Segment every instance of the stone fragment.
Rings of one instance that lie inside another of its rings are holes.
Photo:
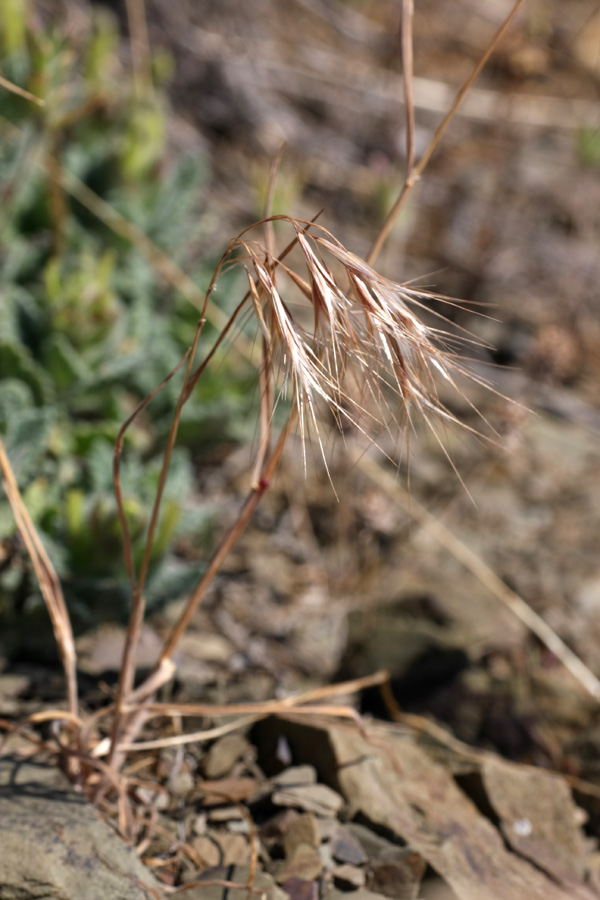
[[[291,900],[318,900],[319,896],[319,884],[315,881],[307,881],[297,878],[291,878],[282,883],[281,887]]]
[[[569,784],[560,776],[541,770],[531,771],[522,766],[494,760],[483,765],[482,777],[487,797],[498,817],[503,834],[508,844],[520,855],[533,861],[537,867],[545,871],[560,883],[575,883],[585,877],[586,864],[584,839]]]
[[[275,814],[262,824],[259,830],[261,839],[269,844],[282,842],[283,835],[289,830],[300,814],[295,809],[286,808]]]
[[[371,889],[395,900],[415,900],[418,896],[420,883],[425,872],[426,864],[422,857],[417,853],[409,848],[397,848],[394,855],[388,854],[390,858],[386,859],[384,853],[382,858],[370,864],[367,881],[367,886]]]
[[[192,840],[191,845],[201,865],[202,870],[208,868],[212,868],[221,864],[221,850],[218,844],[207,835],[201,835]]]
[[[103,623],[91,631],[79,637],[76,642],[78,669],[92,676],[98,676],[109,671],[116,672],[120,671],[126,638],[126,630],[119,625],[108,623]],[[162,649],[162,641],[154,630],[149,625],[143,624],[136,646],[135,661],[136,667],[140,669],[152,669]]]
[[[350,832],[340,825],[331,843],[331,850],[333,858],[341,863],[346,863],[355,866],[360,866],[365,864],[368,859],[367,855],[357,838],[353,836]]]
[[[273,864],[272,872],[277,883],[281,884],[291,878],[296,878],[307,881],[313,881],[321,875],[323,866],[319,855],[315,848],[305,844],[300,844],[296,848],[292,855],[286,859]]]
[[[173,793],[180,797],[186,797],[195,787],[196,780],[192,774],[188,769],[182,769],[173,779],[169,781],[169,785]]]
[[[192,826],[192,830],[194,834],[200,836],[206,834],[207,824],[207,814],[203,812],[198,815],[194,818]]]
[[[288,831],[283,835],[283,847],[286,858],[292,856],[297,846],[301,844],[306,844],[314,848],[318,847],[320,843],[320,837],[316,817],[309,813],[303,813],[292,824]]]
[[[331,850],[329,842],[323,842],[318,848],[318,852],[321,860],[323,864],[323,868],[330,871],[334,869],[336,864],[332,857]]]
[[[243,835],[237,834],[231,834],[225,831],[219,831],[212,834],[213,838],[219,846],[222,854],[220,864],[225,866],[236,865],[247,865],[250,861],[250,846],[248,841]]]
[[[276,791],[271,798],[274,805],[283,806],[291,806],[317,815],[332,816],[339,812],[344,804],[343,798],[335,791],[326,785],[322,784],[307,784],[296,787],[291,787]]]
[[[229,774],[237,761],[242,758],[249,748],[247,740],[241,734],[229,734],[219,739],[212,745],[203,762],[203,771],[206,778],[211,779],[221,778]]]
[[[369,828],[359,823],[353,822],[345,824],[345,830],[358,840],[368,859],[375,859],[381,856],[386,850],[394,850],[398,845],[377,834]],[[339,829],[339,822],[337,824]]]
[[[300,766],[291,767],[283,771],[272,779],[272,783],[277,787],[307,785],[316,783],[317,779],[316,769],[311,765],[298,765]]]
[[[336,834],[340,826],[339,820],[337,818],[329,817],[319,817],[317,821],[319,832],[321,842],[326,841],[330,841]]]
[[[145,805],[158,811],[162,811],[168,808],[170,801],[168,792],[143,786],[136,788],[136,793],[139,801]]]
[[[242,813],[238,806],[225,806],[212,809],[207,813],[207,817],[210,822],[229,822],[235,820],[243,820],[244,818]]]
[[[335,885],[343,889],[352,890],[365,886],[366,881],[366,873],[364,869],[350,864],[342,864],[334,868],[332,873]]]
[[[231,777],[208,781],[200,781],[196,783],[193,798],[200,801],[203,806],[216,806],[228,803],[234,803],[248,800],[256,791],[257,783],[255,779],[248,777]]]
[[[69,786],[56,767],[8,756],[0,760],[0,897],[6,900],[82,900],[141,900],[160,895],[158,882],[138,858],[134,849],[125,845],[115,832],[86,800]]]
[[[232,833],[248,835],[251,830],[249,822],[245,819],[241,819],[237,820],[233,820],[229,821],[227,826],[229,831]]]

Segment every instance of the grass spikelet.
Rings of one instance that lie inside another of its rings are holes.
[[[423,309],[445,322],[441,314],[429,309],[438,296],[387,279],[361,258],[349,252],[325,227],[289,217],[273,217],[293,228],[301,259],[292,267],[246,232],[230,245],[228,253],[240,250],[250,285],[248,295],[272,363],[272,377],[279,386],[279,396],[286,395],[295,406],[302,443],[310,431],[318,435],[319,407],[325,405],[339,425],[350,424],[372,439],[393,419],[404,418],[409,430],[420,416],[435,433],[435,420],[467,427],[443,404],[437,387],[441,378],[463,398],[459,380],[466,378],[481,384],[486,383],[471,372],[459,353],[462,346],[474,341],[468,334],[453,333],[446,327],[426,325],[420,316]],[[310,317],[296,311],[298,291],[309,308]],[[351,385],[360,385],[358,393]]]

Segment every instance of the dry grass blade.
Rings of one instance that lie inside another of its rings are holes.
[[[120,473],[120,462],[125,434],[137,417],[174,376],[184,364],[189,357],[189,351],[180,362],[163,380],[152,392],[145,397],[121,427],[115,445],[113,456],[113,486],[123,538],[123,546],[125,562],[133,591],[136,586],[136,575],[134,569],[132,543],[128,524],[124,509]]]
[[[119,747],[120,751],[125,753],[148,750],[160,749],[177,746],[183,746],[193,743],[198,743],[216,739],[243,728],[247,728],[264,717],[260,715],[253,715],[238,719],[234,722],[212,728],[190,733],[174,735],[169,737],[143,741],[137,741],[127,744],[121,743]]]
[[[5,76],[0,75],[0,87],[1,87],[16,95],[21,97],[41,107],[45,106],[45,101],[26,90],[20,87],[4,77]]]
[[[14,515],[17,526],[30,558],[43,597],[50,616],[66,679],[69,713],[74,717],[78,717],[78,698],[76,668],[76,653],[70,619],[58,577],[37,533],[36,529],[23,502],[12,468],[1,439],[0,440],[0,467],[4,489]]]
[[[407,174],[411,172],[414,166],[414,135],[415,129],[414,110],[413,73],[413,30],[414,0],[403,0],[402,13],[402,63],[403,85],[405,102]]]
[[[168,716],[193,716],[204,715],[213,717],[239,715],[244,717],[225,725],[191,733],[153,740],[120,744],[120,752],[141,751],[188,744],[217,738],[232,731],[251,725],[268,715],[285,712],[293,709],[308,715],[321,715],[326,714],[355,720],[362,731],[364,726],[354,709],[345,706],[309,705],[331,697],[350,695],[369,687],[386,685],[389,681],[389,673],[382,671],[355,680],[321,687],[298,695],[292,695],[277,701],[251,704],[229,704],[224,706],[189,704],[147,704],[141,707],[147,716],[153,715]]]
[[[143,708],[149,713],[156,715],[215,716],[269,714],[291,709],[308,708],[308,704],[315,703],[336,696],[350,695],[369,687],[382,685],[389,681],[388,671],[380,671],[371,675],[345,682],[328,685],[298,694],[288,696],[282,699],[262,702],[220,705],[210,704],[168,703],[147,703]]]
[[[122,706],[133,686],[136,651],[145,613],[144,588],[149,567],[156,529],[163,495],[182,410],[187,394],[187,389],[197,346],[204,320],[200,319],[197,326],[193,344],[181,362],[160,385],[158,389],[154,391],[143,401],[120,431],[115,449],[114,462],[114,487],[120,520],[123,528],[125,558],[129,569],[132,586],[132,605],[120,671],[113,728],[112,753],[117,744]],[[149,525],[140,571],[137,578],[134,571],[131,542],[123,505],[119,471],[119,461],[125,430],[135,417],[176,373],[186,360],[187,364],[184,379],[174,414],[165,451]]]

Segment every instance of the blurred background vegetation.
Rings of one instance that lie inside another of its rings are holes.
[[[186,153],[167,152],[169,105],[165,88],[174,64],[166,51],[151,56],[151,83],[141,89],[120,59],[120,40],[116,18],[105,7],[94,8],[79,34],[66,36],[60,20],[18,0],[1,0],[0,73],[44,101],[42,107],[0,88],[0,430],[27,504],[63,580],[77,622],[88,622],[95,604],[102,614],[127,615],[126,582],[112,483],[112,453],[118,430],[137,405],[180,361],[194,337],[198,311],[187,297],[161,279],[154,258],[162,253],[186,270],[201,299],[216,260],[199,256],[197,247],[206,223],[202,200],[210,162],[196,146]],[[210,529],[210,512],[194,501],[194,459],[244,436],[248,389],[247,378],[224,354],[186,405],[160,521],[149,588],[150,601],[184,586],[197,572],[197,563],[173,565],[172,551],[177,537],[202,539]],[[168,432],[180,381],[175,377],[128,430],[124,451],[123,480],[127,511],[139,550],[157,483],[161,448]],[[3,496],[0,500],[0,618],[6,631],[37,600],[9,506]],[[115,212],[134,225],[157,248],[149,253],[111,228]],[[202,338],[205,347],[215,332],[208,324]],[[226,306],[227,276],[219,285]]]

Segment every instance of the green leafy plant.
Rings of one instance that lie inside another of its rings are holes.
[[[187,263],[203,221],[196,204],[206,178],[206,159],[196,154],[170,162],[165,149],[167,101],[161,89],[140,97],[118,61],[116,24],[102,8],[95,10],[87,32],[76,47],[64,39],[59,26],[31,27],[27,5],[3,0],[2,20],[11,24],[0,32],[0,62],[3,75],[44,102],[36,109],[27,97],[0,88],[0,196],[3,206],[0,233],[0,429],[34,520],[51,549],[70,588],[85,582],[79,596],[92,591],[94,580],[127,577],[118,547],[119,530],[107,463],[121,423],[136,405],[179,360],[194,337],[196,312],[183,293],[166,285],[147,256],[82,203],[88,195],[139,231],[154,248],[174,262]],[[184,506],[182,499],[191,495],[191,452],[213,440],[235,440],[240,434],[238,413],[246,406],[244,382],[226,361],[217,377],[206,380],[190,399],[181,431],[186,447],[178,453],[152,557],[154,575],[179,534],[197,532],[205,526],[206,514]],[[146,509],[156,487],[158,453],[167,436],[176,391],[169,386],[127,436],[127,504],[141,537],[147,522]],[[0,505],[0,539],[9,537],[16,527],[4,500]],[[203,265],[191,268],[191,281],[205,284],[210,272]],[[0,595],[10,596],[11,574],[0,581]],[[67,176],[79,186],[79,200],[69,194]]]

